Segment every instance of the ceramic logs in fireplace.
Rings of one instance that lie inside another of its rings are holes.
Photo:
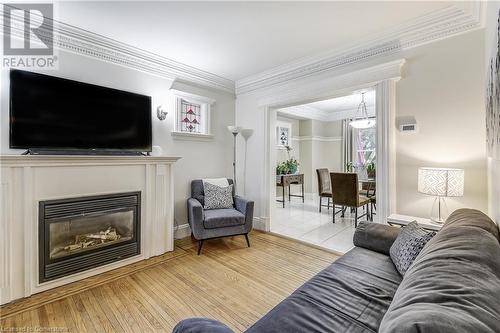
[[[41,201],[39,207],[39,283],[44,282],[103,265],[140,254],[140,214],[141,192],[136,192],[123,193],[57,200]]]

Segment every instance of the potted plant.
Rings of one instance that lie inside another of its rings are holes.
[[[375,163],[373,162],[371,162],[366,165],[366,169],[368,178],[375,178],[376,176],[376,170]]]
[[[277,175],[288,174],[293,174],[297,172],[299,164],[297,160],[294,158],[290,156],[290,153],[293,148],[289,146],[285,146],[286,151],[287,149],[288,158],[287,160],[280,163],[276,166],[276,173]]]

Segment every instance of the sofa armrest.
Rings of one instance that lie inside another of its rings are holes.
[[[193,198],[189,198],[187,201],[188,217],[188,221],[190,226],[194,233],[194,230],[197,225],[202,225],[203,221],[203,208],[201,204],[197,199]]]
[[[234,333],[230,328],[223,324],[215,320],[204,318],[191,318],[182,321],[177,324],[173,329],[172,333]]]
[[[360,247],[388,255],[390,255],[390,248],[399,234],[400,228],[395,227],[378,223],[368,222],[361,222],[356,229],[353,239],[354,245]]]

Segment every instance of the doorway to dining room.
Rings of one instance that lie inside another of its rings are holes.
[[[274,151],[276,163],[276,173],[275,201],[270,227],[271,232],[326,248],[343,254],[353,247],[352,240],[355,228],[356,206],[358,211],[358,221],[376,219],[376,175],[377,137],[375,102],[375,90],[370,89],[357,92],[344,96],[271,110],[275,119],[275,128],[271,128],[270,136],[275,138],[276,145]],[[346,198],[351,206],[333,204],[337,202],[332,195],[337,189]],[[341,178],[348,173],[357,181],[355,187],[346,186]],[[332,173],[338,176],[332,181]],[[351,205],[353,199],[356,203]]]

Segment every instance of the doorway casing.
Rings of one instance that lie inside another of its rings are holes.
[[[263,181],[265,189],[262,193],[264,197],[260,201],[264,215],[260,217],[265,231],[270,231],[270,223],[274,215],[276,190],[274,181],[276,160],[275,147],[275,132],[277,109],[322,100],[348,95],[356,91],[367,89],[374,89],[376,93],[377,143],[377,212],[381,221],[385,221],[388,216],[393,213],[396,206],[396,188],[395,184],[396,174],[396,145],[395,141],[396,121],[396,84],[401,78],[401,71],[406,59],[399,59],[390,62],[341,74],[324,73],[297,81],[293,81],[262,93],[258,95],[258,108],[265,111],[265,145],[263,153],[265,167]]]

